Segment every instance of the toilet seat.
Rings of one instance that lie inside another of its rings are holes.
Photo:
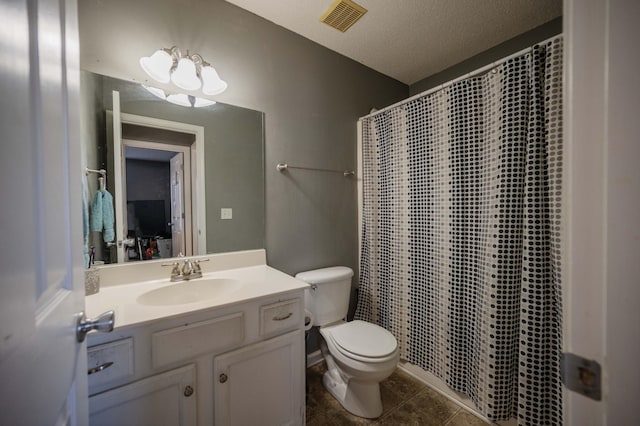
[[[394,336],[389,332],[383,328],[367,322],[357,320],[350,322],[342,323],[335,325],[324,327],[320,329],[322,335],[327,339],[331,340],[333,346],[345,356],[358,361],[374,363],[385,362],[395,357],[397,350],[397,342]]]

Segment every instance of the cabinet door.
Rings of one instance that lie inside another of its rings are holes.
[[[297,425],[304,424],[304,389],[303,334],[301,329],[293,332],[233,351],[214,358],[214,371],[215,425],[234,425]]]
[[[157,426],[196,425],[195,369],[194,364],[147,378],[140,381],[104,392],[89,398],[90,426],[136,425],[145,426],[152,425]]]

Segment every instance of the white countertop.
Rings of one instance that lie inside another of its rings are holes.
[[[266,265],[254,266],[223,270],[205,273],[202,278],[189,281],[171,282],[168,277],[158,280],[153,280],[121,285],[111,285],[101,288],[99,292],[85,298],[87,317],[93,318],[108,310],[115,310],[115,327],[120,328],[207,309],[227,306],[263,297],[276,295],[307,288],[307,284],[273,268]],[[236,290],[213,299],[177,305],[153,306],[142,305],[137,302],[139,296],[149,291],[168,286],[187,286],[191,283],[212,278],[220,278],[237,280],[243,284]]]

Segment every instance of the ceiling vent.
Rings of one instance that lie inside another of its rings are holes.
[[[349,0],[336,0],[319,20],[324,23],[344,33],[349,28],[365,14],[367,10],[361,6]]]

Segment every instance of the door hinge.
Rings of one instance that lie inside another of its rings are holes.
[[[596,361],[587,359],[575,354],[569,353],[563,353],[561,360],[561,372],[563,384],[569,389],[597,401],[601,401],[602,387],[602,377],[600,364]]]

